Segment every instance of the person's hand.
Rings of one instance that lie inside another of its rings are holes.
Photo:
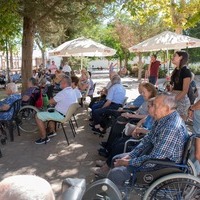
[[[115,167],[124,166],[128,166],[129,162],[130,159],[125,157],[124,158],[118,159],[115,160],[114,165]]]
[[[143,132],[143,128],[139,127],[136,127],[132,133],[132,135],[131,133],[132,137],[139,138],[142,134],[143,136],[142,130]]]
[[[193,117],[194,111],[190,109],[188,109],[188,119],[193,119]]]
[[[123,113],[120,115],[128,119],[129,118],[131,117],[131,114],[127,112],[125,113]]]

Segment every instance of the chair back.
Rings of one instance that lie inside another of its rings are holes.
[[[90,85],[89,85],[86,91],[86,93],[81,97],[84,99],[87,97],[90,89]]]
[[[122,105],[124,106],[126,103],[128,99],[128,97],[125,97]]]
[[[70,120],[72,116],[76,111],[79,106],[79,104],[78,103],[74,103],[70,105],[64,119],[63,118],[62,123],[65,122],[69,121]]]
[[[192,146],[195,136],[194,134],[190,136],[189,137],[185,144],[183,153],[182,158],[182,162],[181,163],[185,165],[186,164],[187,164],[192,148]]]

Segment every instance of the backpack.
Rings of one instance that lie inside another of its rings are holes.
[[[190,83],[187,95],[188,95],[191,105],[193,105],[195,101],[198,96],[198,91],[196,85],[197,84],[193,81],[190,82],[192,83]]]
[[[38,108],[44,107],[43,106],[43,100],[42,93],[41,89],[37,88],[35,88],[32,93],[34,101],[35,101],[34,106]]]

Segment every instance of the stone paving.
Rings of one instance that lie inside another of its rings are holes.
[[[88,125],[88,114],[84,108],[80,108],[76,116],[79,125],[76,137],[74,138],[68,124],[66,126],[67,133],[70,140],[70,145],[68,146],[65,140],[64,134],[60,128],[56,137],[52,138],[48,144],[44,145],[37,145],[33,143],[38,137],[38,133],[27,133],[21,132],[21,137],[16,134],[14,142],[9,142],[3,146],[0,143],[3,156],[0,160],[0,180],[11,175],[22,174],[34,174],[42,177],[49,181],[55,193],[56,197],[60,195],[62,180],[68,177],[86,178],[88,184],[93,180],[94,176],[90,169],[95,166],[94,161],[98,159],[102,159],[102,157],[98,156],[97,150],[101,141],[106,139],[100,138],[92,132],[90,127]],[[123,84],[127,85],[127,96],[131,99],[135,98],[138,94],[137,90],[138,84],[137,80],[132,78],[122,78]],[[96,92],[101,87],[107,83],[108,79],[104,76],[100,77],[96,75],[93,79],[97,83]],[[162,83],[163,79],[158,81]]]

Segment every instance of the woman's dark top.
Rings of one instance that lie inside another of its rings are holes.
[[[187,68],[187,66],[185,66],[180,69],[175,68],[172,74],[171,79],[171,83],[173,86],[173,90],[178,90],[182,91],[183,89],[183,79],[185,78],[189,78],[187,77],[191,78],[191,73],[190,69]]]

